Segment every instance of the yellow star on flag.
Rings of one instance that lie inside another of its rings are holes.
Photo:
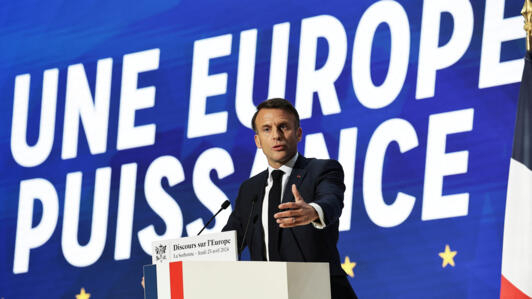
[[[354,272],[353,270],[356,265],[356,262],[351,262],[348,256],[346,256],[345,259],[344,263],[341,264],[342,269],[351,277],[354,277]]]
[[[90,297],[90,293],[86,293],[84,288],[81,288],[80,292],[81,293],[76,295],[76,299],[89,299]]]
[[[442,259],[442,268],[444,268],[449,264],[454,267],[455,266],[454,257],[456,256],[457,252],[458,251],[451,251],[449,246],[450,245],[446,244],[444,252],[440,252],[439,255]]]

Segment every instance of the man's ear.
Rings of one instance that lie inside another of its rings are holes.
[[[302,138],[302,129],[300,126],[297,130],[297,131],[296,135],[297,133],[298,142],[300,142]]]
[[[257,134],[255,134],[254,137],[255,143],[257,147],[257,148],[261,149],[262,147],[260,141],[260,140]]]

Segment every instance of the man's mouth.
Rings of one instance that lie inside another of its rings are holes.
[[[279,151],[280,151],[285,149],[285,145],[276,145],[272,147],[274,149],[272,150]]]

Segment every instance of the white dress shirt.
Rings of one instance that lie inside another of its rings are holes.
[[[273,183],[273,179],[271,175],[272,171],[277,169],[275,169],[268,164],[268,175],[267,184],[264,195],[262,207],[262,222],[264,233],[264,238],[266,254],[266,257],[268,261],[270,260],[269,255],[269,250],[268,246],[269,242],[268,225],[268,212],[269,192],[272,187]],[[287,163],[283,165],[278,169],[284,172],[282,177],[281,188],[281,197],[279,200],[280,204],[286,188],[287,183],[296,161],[298,157],[298,153],[296,153]],[[319,229],[323,229],[325,226],[323,210],[318,204],[314,203],[309,203],[316,211],[318,213],[319,219],[313,222],[312,223],[315,228]],[[290,188],[292,186],[287,186]]]

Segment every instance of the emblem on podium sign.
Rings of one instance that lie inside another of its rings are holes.
[[[159,244],[158,246],[154,247],[155,251],[155,256],[156,262],[168,260],[167,259],[166,253],[167,245]]]

